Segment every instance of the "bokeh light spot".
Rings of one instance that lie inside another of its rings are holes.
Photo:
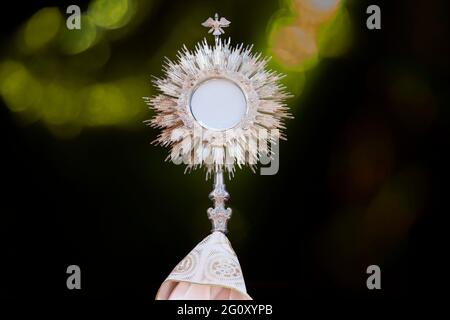
[[[66,28],[64,30],[61,34],[60,41],[60,46],[62,51],[68,54],[77,54],[86,50],[91,47],[94,43],[96,39],[97,33],[96,27],[89,16],[85,15],[81,15],[81,29],[76,29],[70,30]]]
[[[312,24],[316,25],[320,23],[324,22],[331,18],[336,11],[341,0],[294,0],[293,3],[294,10],[298,12],[300,20],[302,21],[302,24]]]
[[[88,9],[88,13],[91,18],[95,24],[101,27],[109,29],[113,29],[121,27],[127,22],[127,14],[130,8],[129,0],[94,0],[90,5]]]
[[[88,89],[87,98],[87,109],[85,115],[86,119],[85,120],[86,123],[93,126],[98,125],[113,125],[118,124],[128,117],[127,102],[122,90],[118,86],[111,84],[97,84]]]
[[[57,8],[43,8],[34,14],[27,23],[25,27],[24,34],[24,43],[26,51],[33,51],[39,49],[43,47],[51,41],[57,34],[62,21],[62,18],[61,14]]]
[[[272,39],[272,51],[276,60],[280,62],[284,66],[291,70],[302,71],[311,68],[317,61],[316,52],[317,54],[317,47],[314,30],[295,26],[283,26],[274,32]]]
[[[24,65],[18,62],[8,60],[0,64],[0,93],[10,110],[17,112],[24,111],[40,100],[42,91],[40,83],[34,78]]]
[[[79,111],[80,106],[75,105],[72,91],[70,91],[65,87],[59,84],[55,83],[51,83],[46,87],[44,96],[45,98],[40,105],[43,120],[49,124],[54,125],[61,125],[73,121],[78,117]]]
[[[346,53],[351,44],[351,38],[352,32],[350,15],[346,9],[344,8],[338,10],[335,16],[318,28],[317,39],[319,50],[319,55],[322,57],[337,57]]]

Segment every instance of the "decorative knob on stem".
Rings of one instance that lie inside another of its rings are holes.
[[[213,201],[214,207],[207,210],[208,217],[211,221],[212,225],[212,229],[211,232],[219,231],[227,234],[227,222],[230,218],[232,213],[232,208],[225,208],[225,203],[229,198],[229,194],[226,190],[223,181],[223,174],[221,170],[216,170],[214,178],[214,187],[213,191],[209,194],[209,198]]]

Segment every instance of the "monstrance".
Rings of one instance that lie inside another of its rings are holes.
[[[175,62],[167,59],[163,67],[164,77],[153,80],[160,93],[152,98],[144,98],[155,112],[155,116],[148,122],[151,127],[162,129],[154,143],[172,148],[167,159],[177,163],[185,162],[187,170],[204,167],[208,176],[214,176],[214,188],[209,196],[215,206],[207,210],[207,214],[212,224],[211,234],[201,241],[173,270],[162,284],[156,296],[157,300],[174,299],[251,299],[247,292],[239,261],[227,237],[227,222],[231,217],[232,209],[224,207],[229,195],[225,188],[223,175],[224,171],[232,178],[236,166],[240,168],[247,165],[254,169],[261,157],[273,157],[272,149],[267,143],[276,143],[279,138],[284,138],[279,130],[284,129],[283,120],[291,116],[284,101],[289,95],[279,81],[284,75],[266,69],[268,59],[258,54],[251,53],[252,45],[245,48],[241,45],[233,47],[230,39],[223,41],[219,36],[225,32],[222,28],[230,26],[230,21],[216,14],[214,18],[208,18],[202,25],[209,28],[214,37],[214,44],[210,45],[206,39],[197,44],[193,52],[184,47],[179,51]]]

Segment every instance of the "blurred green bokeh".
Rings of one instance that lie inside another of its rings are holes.
[[[92,0],[81,16],[81,29],[68,30],[65,21],[68,15],[54,7],[40,9],[25,22],[15,35],[16,48],[2,57],[0,61],[0,93],[9,108],[16,114],[20,122],[29,123],[38,121],[49,128],[57,138],[74,138],[86,127],[103,126],[136,127],[142,126],[142,120],[152,115],[143,105],[140,97],[152,95],[154,91],[149,82],[151,74],[159,75],[162,61],[160,55],[174,56],[183,43],[194,43],[209,35],[199,24],[207,17],[196,12],[194,4],[190,14],[174,22],[167,31],[166,43],[158,43],[161,52],[151,54],[136,68],[136,61],[128,59],[111,59],[111,49],[122,37],[133,37],[133,32],[151,13],[154,6],[159,4],[159,0],[146,1],[138,0]],[[305,37],[287,40],[279,29],[289,25],[298,34],[296,28],[301,28],[302,24],[295,21],[300,9],[292,4],[300,1],[285,1],[267,25],[270,31],[265,42],[268,47],[259,49],[274,57],[272,68],[288,73],[285,83],[296,96],[300,95],[306,80],[303,72],[317,64],[321,56],[334,56],[345,53],[348,47],[350,30],[348,16],[342,3],[332,9],[329,15],[318,22],[308,26],[308,31],[314,36],[307,38],[312,44],[305,43]],[[324,10],[331,10],[328,1],[318,0],[312,8],[319,15]],[[313,48],[305,54],[302,50],[307,46]],[[297,43],[286,49],[285,43]]]

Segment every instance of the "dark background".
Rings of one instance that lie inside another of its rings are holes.
[[[238,172],[233,180],[225,182],[232,197],[228,205],[234,209],[228,236],[241,262],[249,294],[256,300],[275,301],[292,298],[333,298],[394,300],[414,296],[420,297],[434,293],[445,273],[441,263],[448,252],[440,249],[445,234],[438,230],[441,215],[447,212],[445,175],[448,164],[444,157],[447,147],[449,118],[447,5],[445,1],[374,1],[382,8],[382,30],[370,31],[365,26],[367,1],[349,1],[348,9],[353,22],[354,41],[348,53],[338,58],[321,60],[314,70],[306,73],[307,81],[300,99],[292,100],[294,119],[287,122],[288,141],[281,144],[279,173],[273,176],[262,176],[245,169]],[[22,125],[0,99],[1,137],[1,183],[0,218],[2,279],[0,289],[1,295],[17,298],[56,298],[78,296],[90,298],[141,297],[151,300],[169,272],[210,230],[205,210],[211,205],[207,197],[212,185],[200,170],[184,176],[184,168],[164,161],[167,151],[149,144],[158,133],[140,124],[150,112],[131,128],[104,127],[84,129],[78,136],[68,139],[56,139],[41,122]],[[137,31],[111,46],[116,59],[133,52],[135,58],[155,52],[165,36],[166,27],[184,15],[189,5],[181,1],[160,1]],[[209,13],[218,11],[237,25],[229,32],[237,42],[251,43],[266,31],[267,21],[282,3],[275,1],[228,1],[224,11],[218,1],[192,1]],[[62,10],[73,1],[34,1],[26,4],[9,2],[0,22],[2,51],[7,53],[13,31],[36,11],[45,6],[58,6]],[[82,272],[82,291],[69,291],[66,287],[66,267],[72,264],[80,265]],[[380,265],[382,273],[382,291],[369,291],[366,287],[366,267],[372,264]],[[176,52],[162,52],[161,56],[173,57]],[[147,71],[161,75],[156,68]],[[180,30],[180,47],[184,34]]]

